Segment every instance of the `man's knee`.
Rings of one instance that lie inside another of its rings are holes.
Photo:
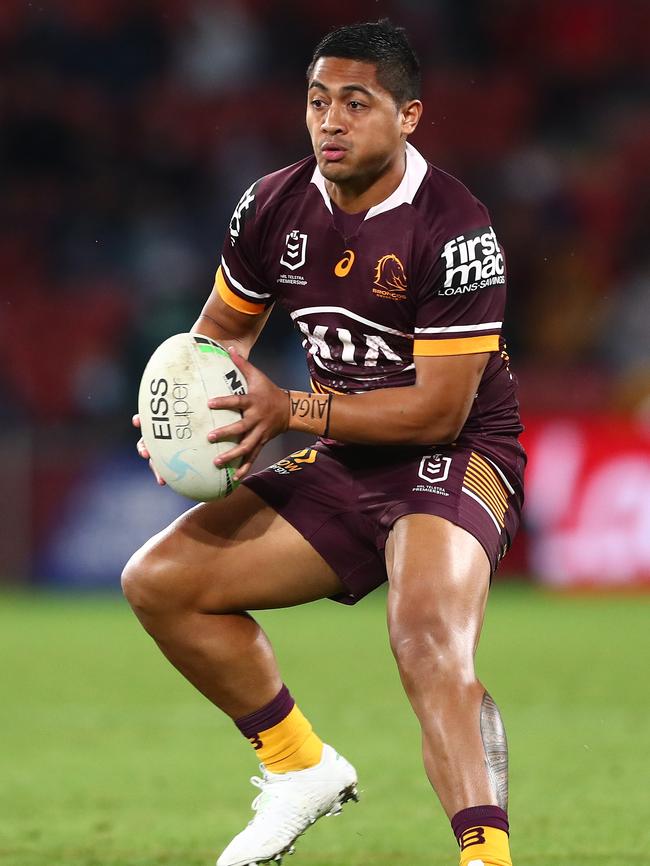
[[[407,688],[416,689],[424,685],[430,690],[432,683],[471,681],[475,678],[473,660],[473,647],[465,638],[441,619],[435,617],[415,617],[411,619],[389,622],[389,630],[391,647],[399,669],[401,678]]]
[[[122,590],[131,607],[139,614],[152,616],[177,609],[187,602],[188,590],[182,579],[181,567],[163,555],[155,543],[150,542],[134,554],[124,567],[121,578]]]

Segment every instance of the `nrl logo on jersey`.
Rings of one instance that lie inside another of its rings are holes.
[[[301,233],[296,229],[287,234],[286,239],[286,247],[280,260],[281,264],[293,271],[304,265],[306,261],[306,250],[308,237],[306,233]]]
[[[242,231],[245,223],[249,217],[255,213],[255,208],[253,207],[252,212],[250,209],[255,200],[256,181],[250,186],[242,196],[233,213],[229,226],[231,245],[234,246]]]
[[[441,256],[445,264],[444,285],[437,293],[441,296],[449,296],[471,292],[494,285],[505,284],[505,263],[493,228],[490,226],[477,229],[452,239],[445,244]]]
[[[406,299],[407,281],[403,264],[395,254],[391,253],[383,256],[378,261],[375,270],[373,293],[379,297],[399,301]]]

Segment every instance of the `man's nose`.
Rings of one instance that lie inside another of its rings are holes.
[[[321,128],[323,132],[330,135],[345,132],[345,125],[343,121],[341,110],[338,106],[330,105],[327,111],[322,118]]]

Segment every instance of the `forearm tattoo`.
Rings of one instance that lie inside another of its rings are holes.
[[[311,394],[297,391],[289,391],[289,429],[313,433],[327,437],[329,430],[329,423],[332,395]]]
[[[490,778],[496,793],[498,806],[507,812],[508,804],[508,750],[505,729],[497,705],[486,691],[481,704],[480,725],[481,735],[486,757],[486,764]]]

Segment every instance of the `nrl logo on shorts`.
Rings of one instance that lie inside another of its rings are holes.
[[[391,253],[380,258],[376,264],[374,284],[372,291],[379,297],[399,301],[406,299],[407,281],[403,264],[395,254]]]
[[[421,461],[418,472],[419,477],[430,483],[442,482],[447,480],[451,463],[451,458],[437,454],[424,456]]]
[[[297,230],[292,230],[286,237],[286,248],[280,260],[280,263],[291,270],[295,270],[304,265],[306,260],[306,250],[308,235]]]

